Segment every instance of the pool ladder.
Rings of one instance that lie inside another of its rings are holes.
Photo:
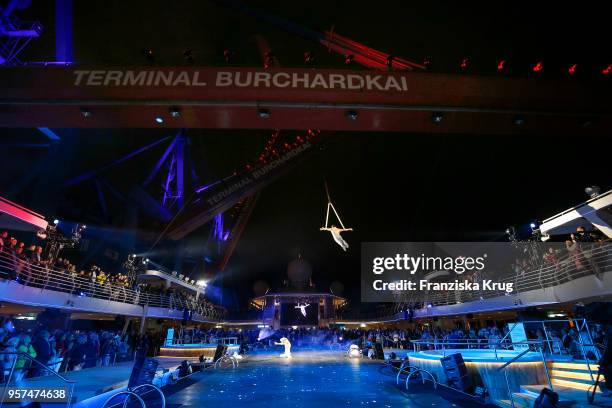
[[[109,397],[104,403],[101,408],[106,408],[117,407],[122,404],[123,408],[127,407],[130,400],[133,396],[139,403],[142,408],[146,408],[146,403],[141,396],[150,392],[155,391],[159,393],[161,401],[161,408],[165,408],[166,404],[165,396],[162,390],[158,387],[154,385],[150,384],[142,384],[137,386],[130,389],[123,390],[116,393]],[[123,402],[118,402],[111,405],[108,404],[117,397],[122,395],[126,396]],[[139,389],[152,388],[152,390],[139,394],[135,391],[141,390]]]
[[[214,362],[214,367],[215,369],[220,368],[222,363],[226,363],[230,362],[232,364],[232,368],[236,368],[239,364],[239,361],[235,356],[226,354],[218,359]]]
[[[400,379],[402,373],[407,373],[405,381],[405,388],[408,389],[409,381],[411,377],[421,372],[422,381],[424,385],[426,381],[430,381],[433,383],[434,389],[438,389],[437,388],[438,383],[434,375],[430,372],[424,369],[417,367],[409,365],[409,360],[404,360],[401,365],[398,371],[396,378],[396,384],[399,385]],[[429,378],[424,378],[423,373],[429,376]]]

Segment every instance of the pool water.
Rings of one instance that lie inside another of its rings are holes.
[[[167,390],[168,408],[223,407],[312,407],[456,407],[468,405],[454,403],[446,400],[429,388],[425,392],[419,391],[413,394],[402,392],[402,388],[396,385],[394,376],[377,361],[365,359],[348,359],[345,353],[337,351],[299,351],[293,353],[293,359],[285,359],[278,357],[278,353],[261,353],[249,355],[236,369],[228,368],[197,373],[188,379],[189,385],[176,390]]]

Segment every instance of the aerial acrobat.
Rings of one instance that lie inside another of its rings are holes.
[[[342,232],[353,231],[353,228],[347,228],[346,229],[331,200],[327,185],[325,182],[325,187],[327,195],[328,200],[327,209],[326,215],[325,226],[320,228],[321,231],[327,231],[331,233],[332,237],[337,244],[346,252],[349,246],[349,245],[344,239],[341,235]],[[329,216],[330,208],[332,209],[342,228],[339,228],[334,225],[329,226]]]
[[[304,317],[308,316],[307,315],[306,308],[307,307],[310,305],[307,303],[305,303],[302,305],[298,302],[297,306],[295,306],[296,309],[300,309],[301,312]]]

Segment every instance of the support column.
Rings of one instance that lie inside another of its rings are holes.
[[[327,319],[331,318],[333,314],[333,299],[330,295],[326,295],[324,299],[324,318]]]
[[[176,159],[176,183],[177,205],[176,212],[180,211],[184,204],[184,161],[185,145],[186,141],[185,137],[182,135],[176,139],[177,141],[175,149]]]
[[[130,320],[132,319],[126,317],[124,325],[122,329],[121,334],[123,336],[125,335],[129,326]]]
[[[612,226],[609,220],[604,219],[608,214],[602,209],[597,211],[584,212],[583,217],[587,219],[595,228],[604,234],[609,238],[612,238]]]
[[[146,318],[148,314],[148,305],[144,305],[143,310],[143,315],[142,315],[140,324],[139,333],[140,335],[144,334],[145,328]]]
[[[55,23],[56,45],[56,61],[70,63],[74,62],[73,45],[73,0],[55,0]]]

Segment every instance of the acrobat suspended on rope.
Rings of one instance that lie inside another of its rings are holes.
[[[345,251],[347,250],[349,246],[347,242],[345,241],[341,235],[342,232],[353,231],[353,228],[345,228],[343,223],[331,200],[328,188],[325,182],[325,187],[327,195],[328,201],[326,215],[325,226],[320,228],[321,231],[329,231],[331,234],[335,242]],[[332,224],[330,227],[329,222],[330,209],[333,211],[342,228],[339,228]]]
[[[295,305],[295,309],[300,309],[301,313],[305,318],[307,315],[306,309],[309,305],[308,303],[300,304],[299,301],[296,307]]]

